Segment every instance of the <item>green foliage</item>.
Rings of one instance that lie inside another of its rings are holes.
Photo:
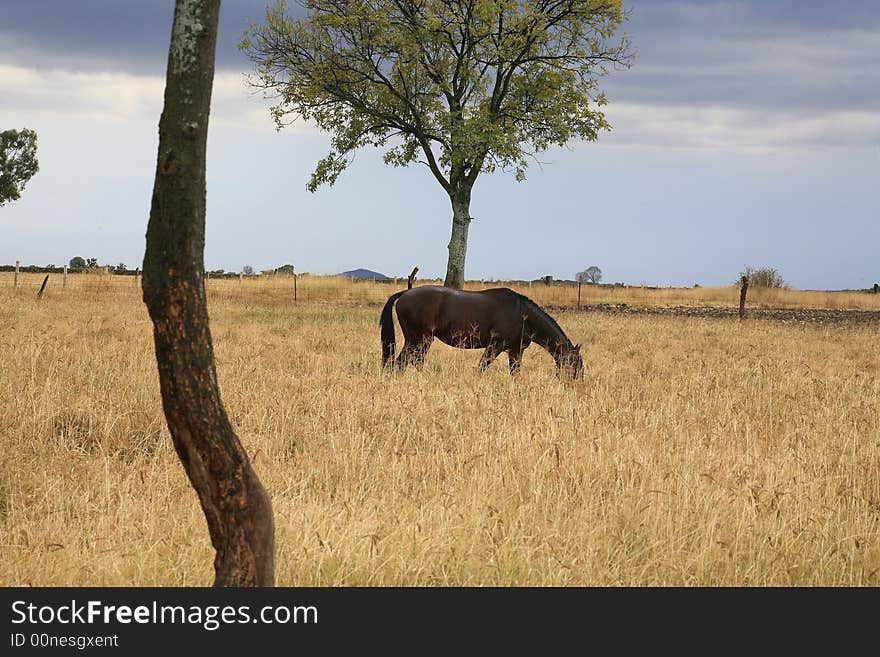
[[[91,269],[97,268],[98,266],[98,260],[95,258],[88,258],[86,261],[86,268]]]
[[[69,268],[72,270],[76,270],[85,269],[87,265],[86,260],[79,256],[77,256],[72,258],[69,262]]]
[[[127,273],[128,270],[126,265],[125,264],[120,262],[113,270],[115,274],[123,274]]]
[[[250,81],[278,101],[271,111],[279,130],[295,116],[312,121],[331,134],[331,153],[319,161],[307,187],[313,192],[322,184],[332,185],[361,146],[385,147],[384,161],[396,167],[422,160],[449,194],[470,188],[481,171],[513,170],[518,181],[524,179],[529,159],[553,146],[561,146],[576,138],[594,142],[601,131],[611,129],[601,109],[606,102],[597,82],[612,67],[628,67],[632,61],[628,37],[613,38],[625,15],[621,0],[426,0],[363,1],[305,0],[306,18],[292,18],[283,0],[267,8],[265,23],[251,25],[240,44],[257,68]]]
[[[39,166],[36,154],[37,148],[37,136],[35,131],[24,128],[20,131],[8,130],[0,132],[0,207],[11,201],[18,200],[27,183],[39,170]]]
[[[295,274],[295,269],[293,265],[289,264],[286,264],[276,268],[275,272],[276,274],[293,275]]]

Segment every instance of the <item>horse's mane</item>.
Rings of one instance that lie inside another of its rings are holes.
[[[534,301],[522,294],[513,290],[509,290],[531,311],[534,312],[539,316],[547,320],[551,325],[557,329],[564,339],[566,343],[566,347],[570,349],[573,348],[573,344],[559,325],[556,320],[545,311]]]

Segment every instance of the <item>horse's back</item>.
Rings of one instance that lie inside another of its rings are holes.
[[[430,334],[449,344],[474,348],[487,346],[494,336],[498,336],[505,343],[519,339],[521,335],[522,316],[519,305],[519,295],[506,288],[496,288],[480,291],[464,291],[438,286],[421,286],[405,292],[398,301],[397,308],[398,318],[404,331],[411,336]]]
[[[403,307],[404,311],[411,308],[435,309],[455,314],[480,309],[497,312],[507,307],[514,308],[518,305],[519,295],[508,288],[493,288],[477,291],[461,290],[435,285],[417,287],[409,290],[401,296],[397,303],[398,314]]]

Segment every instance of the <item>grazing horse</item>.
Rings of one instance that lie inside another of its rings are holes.
[[[395,362],[396,369],[403,370],[410,364],[421,366],[435,337],[449,345],[460,348],[484,348],[478,369],[483,372],[501,352],[507,352],[511,375],[519,370],[523,352],[533,341],[547,350],[555,360],[559,377],[570,380],[579,378],[583,367],[579,344],[574,346],[554,319],[530,299],[507,288],[497,288],[480,291],[463,291],[440,286],[422,286],[394,293],[387,301],[380,316],[383,366],[392,366],[396,347],[392,311],[395,301],[398,319],[406,342]]]

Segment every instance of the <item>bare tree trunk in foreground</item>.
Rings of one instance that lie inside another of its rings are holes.
[[[163,112],[160,120],[158,160],[151,207],[143,269],[143,297],[152,320],[163,407],[175,449],[200,500],[215,551],[215,586],[270,586],[274,584],[274,525],[271,503],[226,415],[220,396],[209,329],[204,284],[205,196],[206,147],[220,0],[177,0],[171,37]]]

